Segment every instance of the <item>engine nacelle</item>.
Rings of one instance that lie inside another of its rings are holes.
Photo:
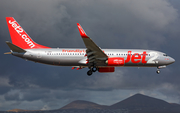
[[[158,69],[166,68],[166,65],[162,65],[164,66],[158,66]]]
[[[109,59],[105,62],[109,65],[107,66],[124,66],[124,62],[125,64],[124,59],[125,58],[119,57],[113,57],[111,58],[107,58]]]
[[[113,67],[101,67],[97,70],[102,73],[105,72],[103,73],[110,72],[114,72],[115,70],[115,68]]]

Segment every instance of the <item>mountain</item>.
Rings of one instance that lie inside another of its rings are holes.
[[[172,104],[167,102],[163,100],[158,99],[144,95],[140,94],[136,94],[124,100],[114,104],[110,106],[101,105],[91,102],[87,101],[79,100],[74,101],[61,108],[56,110],[40,111],[29,111],[32,113],[40,113],[44,112],[49,113],[55,113],[59,112],[66,113],[180,113],[180,105],[178,104],[172,103]],[[25,113],[28,111],[24,110],[20,110],[16,109],[15,110],[11,110],[7,111],[7,113],[15,112]],[[6,113],[6,112],[2,111],[2,112],[0,110],[0,113]]]
[[[110,106],[111,109],[127,108],[131,109],[135,109],[150,108],[163,108],[169,106],[169,103],[166,102],[162,100],[154,98],[140,94],[135,94],[137,95],[134,95],[122,101]]]
[[[138,113],[138,111],[145,111],[143,112],[151,111],[155,113],[156,112],[164,112],[169,111],[174,112],[178,112],[180,113],[180,105],[178,104],[171,104],[163,100],[158,99],[144,95],[140,94],[135,94],[137,95],[134,95],[124,100],[108,107],[111,109],[128,109],[130,111],[136,111],[136,113]]]
[[[170,113],[168,112],[175,113],[180,113],[180,105],[178,104],[171,104],[163,100],[158,99],[144,95],[140,94],[136,94],[124,100],[110,106],[105,106],[101,105],[91,102],[79,100],[71,102],[71,103],[61,108],[61,110],[64,109],[91,109],[114,110],[126,110],[130,112],[131,113],[145,113],[143,112],[152,113]]]
[[[85,101],[81,100],[76,100],[78,101],[74,101],[65,106],[59,109],[102,109],[106,107],[107,106],[97,104],[92,102]]]

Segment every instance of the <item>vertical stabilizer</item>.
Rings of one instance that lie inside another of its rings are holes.
[[[6,19],[9,30],[11,38],[13,44],[23,49],[29,49],[44,48],[50,48],[42,45],[40,45],[38,44],[33,41],[30,37],[23,29],[13,17],[6,17]]]

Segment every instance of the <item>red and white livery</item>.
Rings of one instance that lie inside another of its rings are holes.
[[[41,45],[34,42],[13,17],[6,17],[6,19],[10,34],[12,42],[6,42],[9,47],[12,51],[4,54],[11,54],[18,57],[36,62],[46,64],[60,66],[72,66],[72,69],[81,69],[86,67],[90,69],[88,71],[87,73],[89,76],[93,74],[92,73],[97,71],[102,72],[114,72],[116,67],[132,66],[137,67],[157,67],[157,73],[160,73],[160,68],[165,68],[166,66],[175,62],[175,60],[164,53],[157,51],[152,50],[130,49],[102,49],[94,43],[92,39],[87,35],[79,23],[77,23],[78,29],[86,47],[85,49],[77,48],[52,48]]]

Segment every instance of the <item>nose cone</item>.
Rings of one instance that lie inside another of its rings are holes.
[[[175,59],[171,58],[170,57],[170,62],[171,64],[175,62]]]
[[[174,63],[176,61],[172,58],[171,57],[171,62]]]

